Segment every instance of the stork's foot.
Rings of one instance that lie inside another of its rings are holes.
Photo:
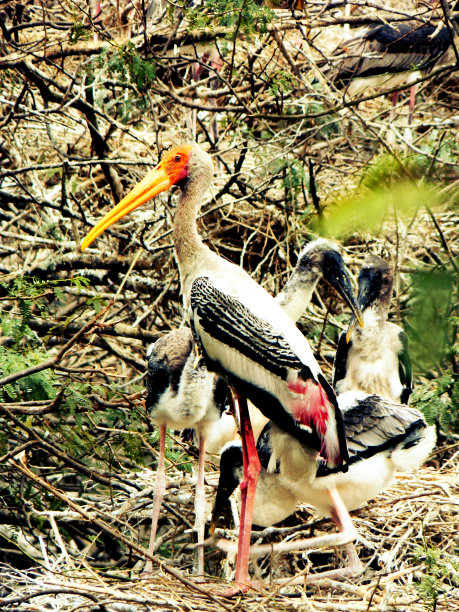
[[[346,545],[356,539],[357,534],[354,529],[345,532],[341,532],[292,541],[269,544],[252,545],[249,550],[249,555],[253,557],[275,553],[284,553],[301,550],[319,549],[331,546],[337,546]],[[215,544],[219,549],[227,553],[233,553],[237,552],[237,544],[233,541],[222,539],[216,539]]]
[[[363,570],[363,566],[358,556],[357,552],[353,543],[346,544],[346,549],[348,557],[348,565],[343,568],[310,574],[307,575],[303,574],[292,578],[280,579],[275,581],[275,584],[287,586],[304,585],[312,585],[324,579],[338,580],[342,580],[355,577],[361,574]]]
[[[220,597],[231,598],[243,595],[249,591],[254,591],[258,593],[266,593],[266,588],[264,584],[260,582],[248,580],[244,583],[236,583],[231,587],[222,591],[215,593],[215,595]]]
[[[295,576],[291,578],[281,579],[275,582],[276,585],[286,586],[305,585],[313,585],[325,579],[332,580],[343,580],[347,578],[354,578],[360,574],[362,570],[362,568],[355,570],[348,567],[312,574]]]

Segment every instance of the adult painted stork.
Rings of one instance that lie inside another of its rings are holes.
[[[296,264],[283,289],[274,299],[295,324],[298,321],[310,304],[315,289],[322,278],[337,291],[350,308],[356,320],[363,324],[362,315],[356,302],[350,278],[338,245],[330,240],[319,238],[307,244],[299,253]],[[237,430],[233,419],[230,423],[226,412],[221,418],[226,422],[225,426],[219,426],[209,445],[209,452],[219,453],[224,445],[236,437]],[[256,440],[266,424],[266,418],[249,402],[249,411]]]
[[[343,416],[349,453],[349,469],[345,474],[329,467],[321,460],[317,461],[315,477],[312,481],[302,470],[309,470],[310,462],[292,451],[291,440],[272,423],[268,423],[258,440],[257,447],[262,467],[255,498],[253,522],[261,526],[274,525],[293,513],[301,502],[312,505],[320,515],[332,517],[341,532],[352,530],[352,523],[347,511],[356,509],[373,498],[391,485],[397,471],[412,471],[422,465],[432,450],[436,439],[434,427],[428,427],[422,414],[417,410],[379,397],[358,392],[350,392],[337,397]],[[212,515],[211,532],[222,515],[226,515],[230,495],[237,487],[242,477],[242,455],[240,443],[234,441],[223,448],[220,465],[220,477]],[[347,542],[346,547],[348,558],[348,567],[306,576],[306,582],[322,578],[342,578],[359,572],[361,567],[353,542]],[[310,547],[313,539],[283,544],[252,546],[251,554],[266,554]],[[229,552],[233,546],[225,540],[218,540],[219,547]],[[280,582],[294,584],[295,580],[288,579]],[[301,576],[296,582],[303,583],[305,577]],[[322,541],[329,536],[321,536]]]
[[[235,438],[237,433],[236,423],[227,407],[229,400],[227,383],[215,374],[208,371],[203,360],[196,354],[191,329],[183,327],[168,333],[151,345],[147,351],[148,367],[146,383],[147,389],[146,406],[152,420],[160,429],[160,451],[156,476],[151,533],[148,553],[153,554],[159,515],[166,484],[164,460],[166,432],[167,427],[174,429],[192,428],[197,433],[199,454],[195,501],[195,528],[199,545],[204,541],[205,512],[204,470],[206,451],[217,454],[227,442]],[[357,317],[361,316],[356,301],[349,276],[337,244],[327,240],[319,239],[308,244],[299,255],[297,263],[283,290],[276,299],[293,321],[297,321],[309,303],[318,281],[322,277],[340,293]],[[248,405],[256,440],[266,423],[266,419],[255,407]],[[197,574],[204,575],[204,547],[198,546]],[[152,563],[148,559],[143,574],[151,574]]]
[[[174,222],[173,237],[180,273],[182,294],[193,331],[209,368],[223,375],[232,387],[239,407],[244,465],[244,477],[241,487],[242,502],[238,552],[235,581],[237,586],[229,595],[249,588],[248,566],[253,505],[260,466],[248,415],[247,398],[282,430],[286,431],[315,457],[321,453],[329,466],[345,468],[348,456],[341,416],[333,390],[322,374],[307,341],[275,300],[240,267],[221,258],[204,244],[197,231],[196,217],[213,176],[212,158],[194,143],[173,148],[166,153],[158,165],[111,211],[88,233],[81,246],[83,250],[106,229],[122,217],[160,193],[178,184],[181,190]]]
[[[365,259],[358,278],[358,303],[362,310],[365,324],[363,328],[356,328],[355,321],[352,317],[348,330],[340,336],[334,363],[333,385],[338,395],[348,391],[362,391],[366,393],[376,394],[396,402],[407,404],[412,390],[412,372],[407,335],[401,327],[387,320],[393,285],[393,274],[387,262],[375,255],[368,255]]]
[[[434,25],[415,22],[402,22],[400,23],[386,23],[364,30],[354,37],[344,41],[332,52],[330,60],[335,64],[326,70],[325,74],[337,88],[341,89],[350,97],[362,95],[372,89],[380,89],[385,90],[410,84],[426,76],[436,68],[455,62],[454,51],[449,31],[446,26],[438,27]],[[415,101],[416,85],[412,85],[410,93],[409,112],[410,124]],[[392,102],[395,108],[398,98],[398,91],[393,94]]]
[[[224,425],[221,418],[229,401],[227,384],[223,379],[208,371],[201,356],[195,351],[191,329],[183,327],[166,334],[149,347],[147,352],[148,366],[146,381],[147,392],[146,405],[152,421],[160,428],[160,446],[153,504],[152,523],[148,553],[153,555],[159,515],[166,484],[164,459],[165,455],[166,427],[176,429],[193,428],[197,433],[199,445],[198,469],[195,498],[195,529],[197,533],[198,543],[202,543],[204,539],[206,505],[204,483],[204,469],[206,453],[206,443],[210,436],[214,438],[219,436],[219,431]],[[197,572],[201,577],[204,572],[204,547],[198,547]],[[143,574],[148,575],[152,570],[152,561],[148,558]]]

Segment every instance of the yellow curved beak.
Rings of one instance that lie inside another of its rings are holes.
[[[349,344],[353,331],[356,329],[357,325],[357,320],[355,316],[352,316],[348,326],[348,328],[346,332],[346,343]],[[363,321],[363,316],[360,321],[360,319],[358,319],[361,328],[365,327],[364,326]]]
[[[170,188],[172,184],[169,176],[159,164],[156,168],[147,174],[119,203],[96,224],[87,235],[82,242],[80,247],[82,252],[101,234],[109,227],[124,216],[160,193]]]

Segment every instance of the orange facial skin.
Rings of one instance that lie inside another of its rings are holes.
[[[80,247],[83,251],[101,234],[114,223],[160,193],[171,188],[175,184],[187,177],[188,173],[188,164],[192,149],[191,145],[182,145],[172,149],[165,154],[159,164],[150,172],[108,213],[96,224],[83,240]]]

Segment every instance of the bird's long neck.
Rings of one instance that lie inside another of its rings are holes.
[[[198,233],[196,219],[200,209],[203,195],[208,187],[210,181],[205,174],[188,183],[180,196],[174,222],[173,237],[178,260],[180,267],[186,269],[198,260],[203,250],[208,250]]]
[[[388,305],[384,304],[377,300],[369,307],[363,310],[364,325],[363,329],[357,328],[357,336],[368,337],[375,333],[379,334],[387,321],[388,315]]]
[[[181,284],[181,290],[186,306],[190,289],[193,281],[202,271],[206,256],[211,250],[204,244],[198,232],[196,219],[202,203],[202,198],[210,183],[210,178],[205,173],[189,181],[180,196],[174,221],[173,238],[180,272]]]
[[[291,275],[283,289],[276,298],[276,300],[289,317],[295,322],[299,320],[301,316],[310,303],[313,293],[319,279],[319,275],[311,271],[306,274],[302,273],[301,276],[295,270]]]

